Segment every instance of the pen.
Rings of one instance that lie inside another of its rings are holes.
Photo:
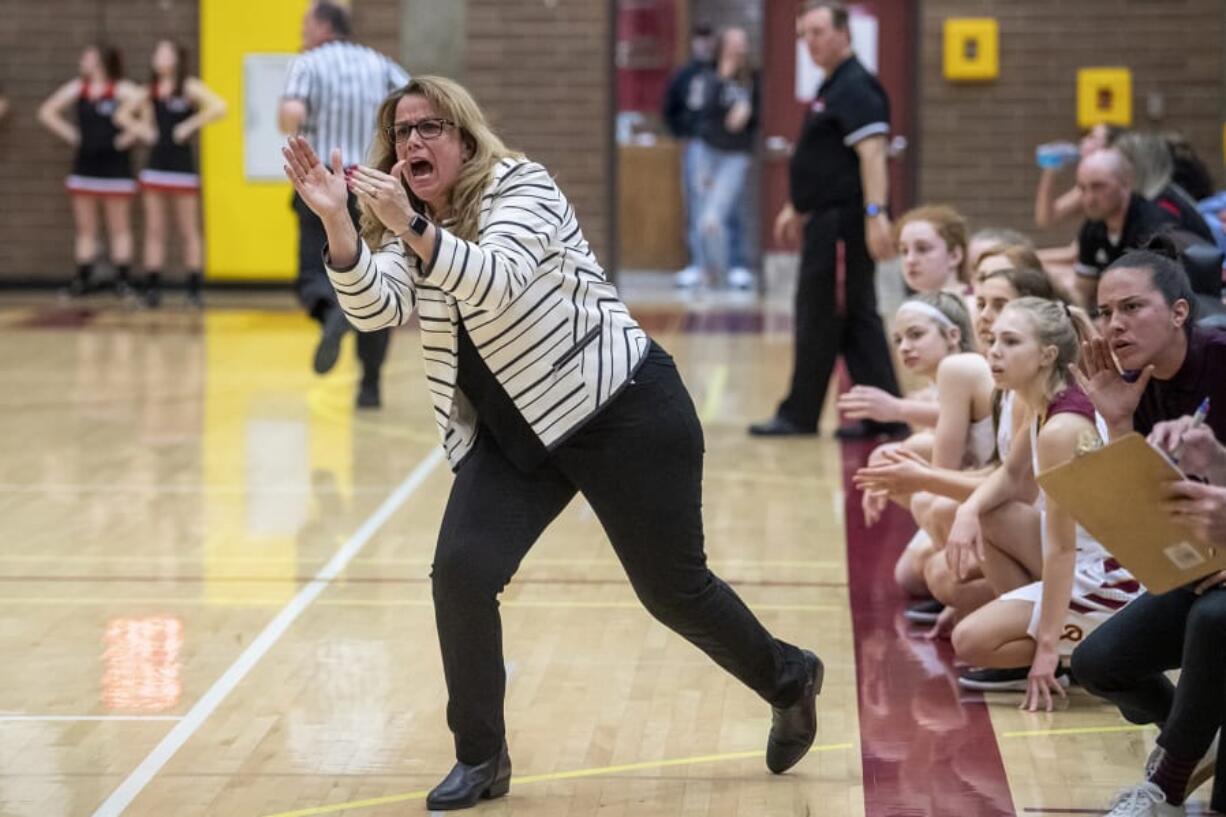
[[[1210,401],[1209,397],[1205,397],[1201,402],[1195,411],[1192,417],[1192,421],[1188,429],[1181,435],[1180,440],[1172,454],[1172,459],[1177,464],[1179,455],[1182,451],[1184,438],[1188,432],[1201,426],[1207,417],[1210,407]]]

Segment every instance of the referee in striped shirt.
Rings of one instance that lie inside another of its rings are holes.
[[[278,126],[283,133],[303,135],[321,157],[329,157],[333,149],[339,149],[346,168],[362,162],[372,139],[377,109],[390,92],[409,83],[408,73],[388,57],[350,40],[352,28],[348,10],[331,2],[316,2],[307,10],[302,27],[303,54],[292,64],[278,112]],[[321,258],[326,236],[322,222],[295,193],[292,206],[299,219],[299,266],[296,290],[299,300],[321,327],[321,338],[314,357],[314,370],[320,374],[328,372],[337,361],[342,338],[350,326],[339,306]],[[377,408],[380,404],[379,374],[389,344],[389,330],[357,335],[357,351],[364,370],[357,398],[358,408]],[[358,220],[356,199],[350,194],[349,211],[356,227]]]

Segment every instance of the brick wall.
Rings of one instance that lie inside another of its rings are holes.
[[[11,105],[8,115],[0,125],[0,281],[67,282],[73,267],[72,222],[69,200],[62,186],[72,161],[73,150],[46,131],[36,120],[38,105],[60,85],[75,76],[80,50],[95,40],[118,45],[124,52],[126,76],[142,83],[148,80],[148,58],[156,41],[167,36],[188,45],[191,74],[198,73],[198,2],[194,0],[39,0],[5,4],[5,22],[0,28],[0,84]],[[360,41],[394,56],[399,50],[399,0],[360,0],[355,6],[354,25]],[[177,271],[180,255],[172,231],[168,270]],[[138,263],[140,255],[140,204],[135,203],[132,210],[136,229]],[[236,100],[230,100],[232,116],[241,114]]]
[[[72,215],[62,183],[70,168],[73,151],[36,122],[37,108],[57,87],[75,76],[80,52],[90,42],[116,43],[123,50],[126,75],[143,82],[147,77],[148,57],[156,40],[167,36],[189,44],[194,53],[197,34],[197,3],[192,0],[43,0],[5,4],[5,22],[0,28],[0,81],[11,107],[0,126],[0,280],[25,279],[68,281],[72,268]]]
[[[505,143],[547,166],[575,208],[586,237],[606,268],[613,268],[609,231],[614,180],[611,175],[612,125],[610,121],[612,70],[608,0],[468,0],[465,66],[462,78]]]
[[[1038,175],[1033,158],[1034,145],[1045,141],[1076,138],[1075,75],[1077,67],[1120,65],[1132,69],[1134,93],[1134,127],[1141,129],[1177,129],[1186,132],[1221,184],[1221,125],[1226,97],[1223,62],[1226,10],[1221,0],[1090,0],[1081,4],[1047,0],[926,0],[921,6],[921,73],[919,77],[919,200],[951,203],[968,216],[974,226],[1006,225],[1033,232],[1033,194]],[[942,79],[942,24],[950,16],[991,16],[999,19],[1001,36],[1000,79],[980,85],[953,85]],[[1165,112],[1160,122],[1147,120],[1147,101],[1152,93],[1162,95]],[[1076,227],[1035,235],[1045,241],[1070,240]]]

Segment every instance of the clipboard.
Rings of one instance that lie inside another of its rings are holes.
[[[1226,568],[1226,547],[1206,546],[1189,539],[1187,530],[1176,525],[1162,507],[1164,483],[1185,479],[1183,472],[1135,431],[1101,448],[1079,456],[1037,475],[1036,480],[1051,500],[1063,508],[1153,594],[1161,594]]]

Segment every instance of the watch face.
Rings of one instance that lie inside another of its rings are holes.
[[[410,223],[410,228],[416,235],[420,236],[424,235],[428,222],[424,217],[419,214],[413,217]]]

